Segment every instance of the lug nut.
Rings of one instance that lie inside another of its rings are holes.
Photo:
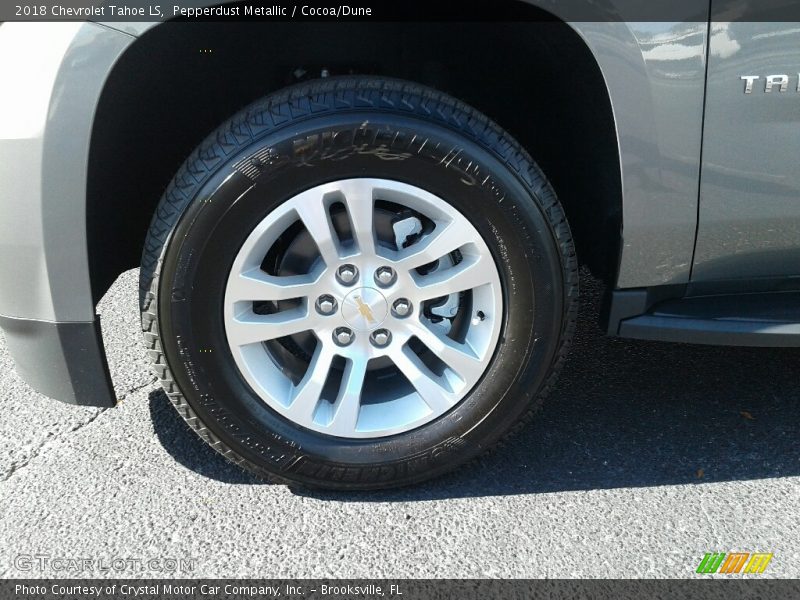
[[[340,266],[337,272],[336,276],[338,281],[344,285],[352,285],[357,280],[358,274],[358,270],[355,266],[350,264]]]
[[[394,316],[399,318],[403,318],[411,314],[412,310],[411,302],[407,299],[403,298],[400,298],[393,303],[392,308],[392,312]]]
[[[375,280],[378,285],[382,287],[386,287],[392,284],[396,280],[396,275],[393,269],[387,266],[385,266],[377,269],[375,273]]]
[[[317,300],[315,305],[318,312],[323,315],[330,315],[334,313],[337,307],[337,302],[333,296],[326,294],[320,296]]]
[[[391,332],[385,329],[378,329],[371,334],[370,339],[373,345],[380,347],[384,347],[390,343],[391,339]]]
[[[335,343],[340,346],[346,346],[353,342],[354,336],[353,332],[349,329],[345,327],[340,327],[335,329],[333,333],[333,338]]]

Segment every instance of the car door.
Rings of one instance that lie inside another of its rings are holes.
[[[791,3],[771,1],[745,4],[732,0],[715,0],[712,4],[697,239],[691,281],[739,280],[756,278],[777,279],[800,274],[800,75],[800,23],[783,20],[791,12],[800,13]]]

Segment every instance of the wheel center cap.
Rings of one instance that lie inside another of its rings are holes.
[[[360,331],[367,331],[378,327],[385,319],[388,313],[388,304],[382,293],[374,288],[362,287],[352,291],[343,299],[341,310],[343,318],[352,329]]]

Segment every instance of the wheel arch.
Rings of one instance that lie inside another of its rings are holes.
[[[149,222],[163,189],[189,153],[214,128],[242,106],[293,81],[293,74],[298,68],[316,76],[324,68],[335,74],[348,72],[397,77],[429,85],[472,104],[516,137],[546,172],[565,207],[582,262],[610,284],[616,283],[622,237],[622,181],[616,123],[605,77],[582,30],[542,12],[538,23],[474,23],[453,25],[443,30],[438,24],[288,23],[167,23],[136,30],[140,35],[117,61],[106,82],[95,115],[89,159],[87,202],[87,231],[93,296],[96,302],[121,271],[137,266]],[[453,50],[465,37],[476,42],[456,54]],[[581,164],[582,177],[574,177],[573,163]],[[270,45],[259,42],[269,36]]]

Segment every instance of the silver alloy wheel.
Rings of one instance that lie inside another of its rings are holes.
[[[390,180],[365,178],[342,180],[320,185],[292,197],[264,218],[249,235],[236,256],[226,286],[224,308],[226,335],[233,358],[246,381],[268,406],[296,424],[321,433],[344,438],[375,438],[405,432],[430,422],[454,407],[476,384],[488,366],[498,342],[503,314],[503,301],[499,272],[485,241],[467,219],[444,200],[418,187]],[[297,231],[298,220],[318,249],[318,256],[304,274],[269,273],[262,268],[266,255],[292,231]],[[378,221],[394,210],[414,220],[415,231],[393,241],[377,228]],[[356,282],[345,285],[337,274],[343,265],[355,265],[359,274]],[[319,298],[332,295],[339,309],[327,315],[314,308]],[[350,235],[344,235],[332,215],[335,208],[345,211]],[[391,309],[400,298],[409,301],[412,311],[400,317]],[[353,335],[347,344],[336,343],[335,335],[345,329]],[[313,346],[304,356],[298,336],[311,337]],[[266,314],[256,310],[258,303],[271,303],[272,310]],[[374,331],[388,330],[388,337],[381,331],[375,344]],[[296,372],[298,361],[305,372]],[[386,266],[394,277],[386,277]],[[380,279],[392,283],[378,285]]]

